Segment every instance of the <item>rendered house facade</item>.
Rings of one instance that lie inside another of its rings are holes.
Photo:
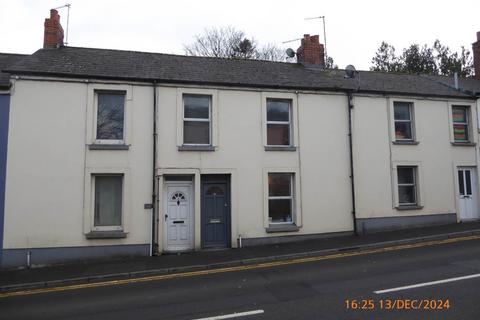
[[[10,75],[10,111],[9,115],[2,265],[6,267],[25,265],[27,258],[37,264],[106,256],[184,251],[266,243],[466,221],[478,219],[478,104],[479,80],[464,80],[470,91],[456,89],[446,78],[369,72],[361,72],[348,79],[343,71],[322,69],[323,47],[316,36],[305,36],[298,51],[299,63],[283,63],[191,57],[115,50],[63,47],[58,14],[53,10],[46,31],[44,48],[1,69]]]

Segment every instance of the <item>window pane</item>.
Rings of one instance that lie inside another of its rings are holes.
[[[415,186],[399,186],[399,203],[402,204],[416,204]]]
[[[410,103],[402,102],[394,102],[394,119],[397,120],[410,120]]]
[[[414,169],[409,167],[397,167],[398,179],[398,184],[412,184],[415,182],[414,179]]]
[[[267,145],[273,146],[278,145],[290,145],[290,126],[287,124],[267,124]]]
[[[467,121],[467,115],[466,108],[464,107],[452,107],[452,112],[453,122],[466,123]]]
[[[463,170],[459,170],[458,173],[459,189],[460,195],[464,195],[465,194],[464,187],[464,177]]]
[[[267,121],[289,121],[290,119],[289,113],[290,109],[290,101],[288,100],[276,100],[272,99],[272,100],[268,99],[270,100],[267,100]]]
[[[470,195],[472,194],[471,189],[471,183],[470,170],[465,170],[465,177],[466,191],[466,195]]]
[[[97,139],[114,140],[123,140],[124,114],[124,108],[125,94],[114,94],[98,93],[97,128]]]
[[[184,95],[184,118],[192,118],[209,119],[210,96],[192,95]]]
[[[95,211],[94,226],[121,226],[122,198],[122,176],[95,176]]]
[[[468,141],[468,126],[463,124],[454,124],[454,140],[457,141]]]
[[[411,124],[410,122],[395,122],[395,135],[397,140],[412,140]]]
[[[269,185],[269,196],[291,196],[291,181],[292,175],[287,173],[272,173],[268,175]]]
[[[292,203],[292,199],[273,199],[269,201],[269,222],[271,223],[288,222],[292,222],[292,209],[291,211]]]
[[[210,144],[210,122],[185,121],[184,122],[184,144]]]

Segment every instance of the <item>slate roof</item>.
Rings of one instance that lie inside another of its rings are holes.
[[[236,60],[217,58],[198,57],[142,52],[76,47],[62,47],[57,49],[42,49],[14,64],[3,69],[11,73],[49,76],[147,81],[153,81],[186,84],[198,84],[249,87],[319,90],[342,90],[349,89],[364,92],[448,97],[471,98],[469,94],[455,89],[436,81],[415,75],[360,71],[356,79],[344,79],[344,70],[323,70],[318,68],[306,67],[300,64],[252,60]]]
[[[458,77],[458,87],[463,91],[468,94],[477,95],[475,96],[480,96],[480,81],[472,78],[464,78]],[[440,83],[452,88],[456,88],[455,87],[454,77],[440,76],[436,76],[426,75],[426,77],[433,81]]]
[[[26,56],[21,54],[0,53],[0,70],[2,70],[13,64],[17,62],[22,58]],[[10,85],[9,79],[10,75],[8,73],[0,72],[0,89],[8,89]]]

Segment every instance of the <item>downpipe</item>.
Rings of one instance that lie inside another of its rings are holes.
[[[352,125],[352,111],[354,107],[353,102],[353,96],[352,91],[347,91],[347,97],[348,119],[348,128],[349,148],[350,172],[351,192],[352,206],[353,228],[354,234],[358,236],[358,232],[356,222],[356,204],[355,195],[354,172],[353,148]]]

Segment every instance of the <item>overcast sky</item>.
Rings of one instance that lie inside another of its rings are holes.
[[[295,49],[299,46],[299,40],[282,45],[283,41],[299,38],[305,33],[320,34],[323,42],[322,20],[304,20],[309,17],[326,16],[327,52],[341,68],[351,63],[358,69],[368,69],[372,57],[383,39],[400,51],[411,43],[432,44],[437,38],[454,50],[459,50],[462,45],[471,50],[471,45],[476,39],[476,32],[480,30],[480,0],[433,1],[409,0],[396,1],[378,0],[345,1],[339,0],[298,0],[294,1],[246,0],[239,1],[187,0],[150,1],[144,0],[0,0],[0,52],[31,53],[43,46],[43,21],[49,14],[49,9],[71,3],[68,45],[75,46],[131,50],[166,53],[183,54],[183,45],[192,42],[195,36],[208,27],[232,26],[246,32],[247,36],[254,37],[260,43],[275,43],[284,48],[291,47]],[[59,9],[62,24],[66,30],[67,9]]]

